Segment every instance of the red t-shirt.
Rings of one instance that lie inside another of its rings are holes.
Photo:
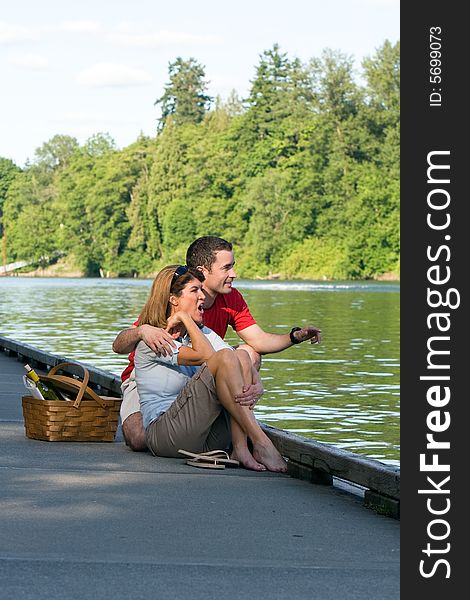
[[[215,332],[222,338],[224,338],[229,324],[235,331],[240,331],[256,323],[241,293],[237,289],[233,288],[229,294],[218,294],[213,305],[208,309],[204,311],[204,324]],[[122,381],[125,381],[130,375],[134,367],[134,351],[128,355],[129,364],[121,374]],[[138,320],[133,324],[138,326]]]

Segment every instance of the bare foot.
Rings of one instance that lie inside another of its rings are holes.
[[[258,471],[266,471],[266,466],[259,462],[258,463],[247,448],[240,448],[236,449],[234,448],[232,453],[231,458],[239,461],[241,466],[247,469]]]
[[[253,449],[253,455],[256,460],[265,465],[265,466],[269,471],[278,472],[287,472],[287,463],[271,442],[268,440],[269,443],[265,444],[254,444]]]

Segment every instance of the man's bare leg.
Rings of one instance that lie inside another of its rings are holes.
[[[220,402],[238,424],[242,431],[253,442],[253,456],[256,461],[265,465],[269,471],[285,472],[287,468],[286,462],[260,427],[252,411],[247,407],[241,406],[234,401],[235,396],[240,393],[244,385],[243,368],[237,353],[229,350],[222,350],[212,355],[207,364],[216,381],[217,396]]]
[[[258,371],[260,371],[261,365],[261,355],[257,352],[250,346],[246,344],[240,344],[235,347],[236,350],[240,350],[242,349],[246,352],[247,352],[250,357],[253,367]]]
[[[123,435],[126,443],[133,451],[143,451],[147,449],[145,434],[142,415],[140,411],[139,411],[128,416],[122,424]]]

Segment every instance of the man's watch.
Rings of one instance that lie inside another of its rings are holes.
[[[301,327],[293,327],[290,332],[289,336],[292,343],[293,344],[297,344],[301,343],[302,340],[295,339],[294,332],[302,330],[301,329]]]

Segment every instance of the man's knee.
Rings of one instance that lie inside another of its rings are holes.
[[[252,362],[251,357],[248,352],[243,349],[236,348],[238,349],[235,352],[243,369],[251,372],[252,366]]]
[[[122,424],[123,435],[127,446],[128,446],[134,451],[143,451],[147,449],[144,426],[143,425],[142,415],[139,411],[128,416]]]
[[[228,348],[224,348],[215,352],[207,361],[208,366],[211,368],[211,364],[217,366],[224,364],[233,364],[234,360],[234,354],[232,350]]]
[[[236,352],[228,348],[224,348],[214,353],[207,361],[207,366],[214,377],[217,377],[221,372],[225,373],[227,372],[231,373],[236,366],[240,364]]]
[[[249,355],[251,362],[252,366],[254,366],[256,370],[260,371],[261,363],[261,355],[257,352],[250,346],[246,344],[241,344],[236,347],[237,350],[243,350]]]

